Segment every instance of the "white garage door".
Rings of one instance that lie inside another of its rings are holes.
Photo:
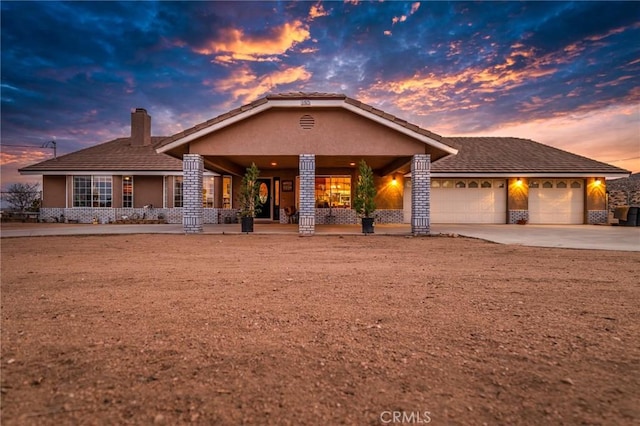
[[[542,179],[529,181],[529,222],[533,224],[582,224],[584,221],[583,217],[584,213],[584,192],[582,180],[560,179]]]
[[[431,198],[431,223],[506,223],[507,192],[504,180],[472,179],[432,179]],[[410,221],[411,198],[410,185],[405,185],[405,222]]]

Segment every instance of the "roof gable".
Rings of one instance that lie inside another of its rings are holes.
[[[270,95],[240,107],[167,138],[157,145],[158,152],[168,152],[212,133],[273,108],[343,108],[396,131],[402,133],[443,152],[443,155],[456,154],[456,149],[448,145],[443,137],[400,119],[392,115],[341,94],[315,93],[306,93],[301,92]]]

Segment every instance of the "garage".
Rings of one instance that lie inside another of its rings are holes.
[[[534,179],[529,182],[529,222],[533,224],[580,224],[584,223],[584,182],[580,179]]]
[[[475,223],[502,224],[506,223],[507,213],[507,198],[506,181],[502,179],[431,179],[431,223]],[[411,208],[410,203],[405,203],[405,222],[410,221]],[[405,200],[411,200],[411,192],[410,185],[405,185]]]

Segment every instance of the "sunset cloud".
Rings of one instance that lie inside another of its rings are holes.
[[[313,20],[319,17],[328,16],[329,12],[325,10],[323,5],[320,1],[315,4],[311,6],[309,13],[308,19]]]
[[[309,39],[310,35],[308,26],[298,19],[273,28],[267,36],[253,36],[246,34],[244,30],[239,28],[228,28],[220,31],[218,39],[208,42],[204,47],[196,48],[196,52],[203,55],[215,55],[214,59],[219,62],[226,63],[241,61],[278,61],[280,55],[284,54],[295,45]]]
[[[229,92],[232,98],[231,102],[235,102],[248,103],[258,98],[280,86],[295,83],[308,81],[313,75],[302,66],[297,67],[286,68],[270,73],[259,76],[247,67],[243,67],[235,72],[227,78],[213,82],[205,83],[212,86],[215,90]]]

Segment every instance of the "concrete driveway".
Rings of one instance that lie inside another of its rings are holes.
[[[632,251],[640,251],[640,227],[630,227],[598,225],[511,225],[440,224],[432,226],[432,233],[457,234],[486,240],[504,244],[516,244],[528,246],[587,249]]]
[[[508,225],[459,224],[434,224],[431,230],[432,234],[453,234],[482,239],[503,244],[515,244],[528,246],[627,251],[640,251],[640,227],[603,226],[589,225]],[[143,233],[156,233],[183,234],[183,229],[181,224],[163,225],[80,225],[39,223],[13,224],[2,224],[0,235],[4,237],[16,237],[58,235],[132,234]],[[360,225],[316,225],[316,235],[362,235]],[[255,234],[287,234],[298,235],[297,225],[285,225],[260,223],[255,225]],[[406,224],[376,224],[374,236],[379,235],[410,235],[410,226]],[[239,224],[228,225],[204,225],[204,234],[240,234]]]

